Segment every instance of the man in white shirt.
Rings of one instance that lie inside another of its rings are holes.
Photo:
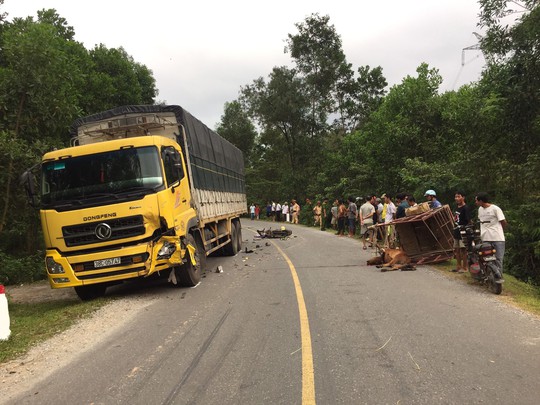
[[[392,196],[387,193],[386,195],[385,193],[385,202],[387,205],[387,207],[385,219],[385,223],[387,223],[391,222],[394,218],[396,212],[396,208],[394,203],[393,203],[391,198]]]
[[[360,232],[363,242],[363,249],[365,250],[367,249],[366,242],[366,238],[370,237],[370,244],[372,241],[373,233],[371,229],[371,235],[368,235],[368,228],[373,225],[373,216],[375,213],[375,208],[372,203],[372,198],[375,196],[367,196],[364,203],[359,210],[359,217],[361,228]]]
[[[284,221],[289,222],[290,222],[289,211],[289,207],[288,202],[284,202],[283,206],[282,207],[282,213],[284,217]]]
[[[395,216],[396,212],[396,207],[392,200],[392,196],[386,192],[384,195],[386,205],[385,224],[388,224],[392,222]],[[386,228],[385,242],[385,246],[390,247],[395,247],[395,234],[394,225],[387,225]]]
[[[276,220],[277,222],[281,222],[282,218],[281,217],[282,211],[282,207],[280,203],[278,202],[276,205]]]
[[[487,193],[481,192],[476,195],[475,202],[478,207],[478,218],[481,223],[480,228],[482,241],[492,243],[495,247],[496,251],[495,255],[497,260],[496,262],[500,273],[499,277],[502,277],[503,271],[503,259],[505,251],[505,240],[504,229],[507,224],[503,211],[497,206],[490,203],[490,199]]]

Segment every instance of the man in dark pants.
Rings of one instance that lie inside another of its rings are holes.
[[[497,266],[500,273],[495,276],[501,278],[502,278],[503,270],[503,259],[505,251],[505,240],[504,229],[507,224],[503,211],[499,207],[494,204],[490,203],[490,198],[487,193],[483,192],[477,194],[475,201],[478,208],[478,218],[481,222],[480,228],[481,232],[481,238],[483,242],[490,242],[495,246],[496,252],[495,254]]]
[[[456,268],[452,270],[454,272],[463,273],[468,271],[467,254],[466,248],[462,240],[459,230],[456,230],[454,236],[454,249],[456,260]],[[469,208],[465,202],[465,194],[461,191],[456,191],[455,194],[456,209],[454,214],[454,218],[457,225],[463,226],[468,225],[471,221],[471,213]]]

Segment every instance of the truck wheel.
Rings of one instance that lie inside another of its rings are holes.
[[[181,266],[178,266],[174,268],[176,279],[177,277],[178,286],[191,287],[197,285],[200,281],[202,272],[205,266],[206,258],[200,237],[195,238],[190,234],[188,234],[185,239],[186,244],[192,244],[195,248],[194,256],[195,256],[196,265],[193,264],[188,256],[186,263]]]
[[[229,243],[223,247],[223,254],[227,256],[233,256],[237,254],[238,252],[238,228],[236,222],[232,222],[231,224],[231,228],[230,243]]]
[[[235,223],[237,227],[237,251],[241,251],[242,249],[242,233],[241,222],[239,221],[235,222]]]
[[[93,285],[89,285],[74,287],[75,291],[79,298],[83,301],[87,301],[102,297],[105,293],[107,286],[106,284],[95,284]]]

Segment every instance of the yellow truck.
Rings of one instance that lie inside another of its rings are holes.
[[[247,211],[244,177],[244,162],[242,152],[179,106],[148,105],[120,107],[76,120],[71,129],[71,147],[46,153],[41,160],[41,176],[34,176],[30,169],[21,177],[32,205],[39,207],[45,245],[45,265],[51,288],[73,287],[83,301],[104,295],[108,286],[130,279],[146,277],[158,273],[176,285],[191,286],[198,285],[208,254],[234,255],[240,250],[242,242],[240,216]]]

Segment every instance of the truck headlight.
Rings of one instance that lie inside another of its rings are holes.
[[[176,245],[172,243],[168,242],[164,242],[163,246],[161,248],[158,253],[157,258],[158,260],[162,259],[166,259],[170,258],[172,254],[176,251]]]
[[[54,260],[52,257],[48,256],[46,258],[46,265],[47,271],[51,274],[61,274],[65,273],[65,271],[62,265]]]

